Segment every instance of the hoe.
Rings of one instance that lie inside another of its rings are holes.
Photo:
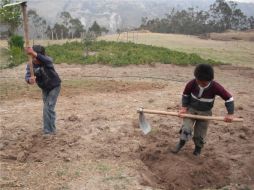
[[[28,24],[27,7],[27,2],[25,1],[20,1],[22,2],[17,2],[4,5],[3,8],[6,7],[14,6],[19,5],[21,6],[21,8],[23,16],[23,25],[24,31],[25,43],[25,47],[29,47],[29,41],[28,28]],[[34,73],[33,69],[32,58],[31,56],[28,56],[29,64],[30,71],[31,77],[34,77]]]
[[[180,115],[176,112],[170,112],[162,111],[152,110],[140,108],[136,111],[139,113],[139,126],[145,135],[149,133],[151,131],[151,127],[147,120],[146,119],[144,113],[153,114],[158,114],[165,115],[176,116],[180,117]],[[200,115],[186,114],[181,114],[181,117],[189,118],[193,119],[202,120],[211,120],[224,121],[224,117],[218,116],[204,116]],[[234,117],[233,122],[243,122],[243,118],[235,118]]]

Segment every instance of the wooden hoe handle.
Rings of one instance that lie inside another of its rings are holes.
[[[200,115],[186,114],[181,114],[182,117],[194,119],[209,120],[211,120],[224,121],[224,117],[218,116],[204,116]],[[138,113],[143,112],[143,113],[156,114],[166,115],[177,116],[179,117],[179,114],[176,112],[170,112],[162,111],[152,110],[140,108],[137,111]],[[243,122],[243,118],[233,118],[232,122]]]
[[[27,8],[26,2],[22,2],[21,5],[22,12],[23,16],[23,24],[24,32],[25,42],[25,46],[26,48],[30,46],[29,43],[28,27],[28,23]],[[31,77],[34,77],[34,73],[33,69],[32,58],[31,56],[28,56],[29,64],[30,71]]]

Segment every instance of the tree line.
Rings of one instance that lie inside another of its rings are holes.
[[[174,33],[191,34],[193,35],[214,32],[223,32],[230,29],[235,30],[239,30],[254,29],[254,16],[248,17],[237,7],[237,3],[230,1],[228,2],[224,0],[216,0],[210,7],[208,11],[199,10],[198,8],[190,8],[186,10],[177,10],[173,9],[163,18],[157,18],[149,20],[147,17],[143,17],[139,29],[144,29],[152,32],[167,33]],[[33,34],[32,38],[51,39],[82,38],[90,32],[92,32],[95,36],[99,36],[103,33],[107,33],[108,29],[99,25],[96,21],[86,30],[78,18],[73,18],[69,12],[64,11],[59,14],[57,20],[58,22],[53,25],[48,24],[46,20],[38,15],[35,10],[28,10],[28,14],[30,26],[30,30]],[[16,33],[18,29],[22,24],[21,12],[19,6],[10,6],[12,7],[0,8],[0,24],[6,26],[8,30],[4,36],[11,36]],[[0,7],[11,2],[10,0],[0,0]]]
[[[85,35],[90,32],[94,34],[95,36],[99,36],[103,33],[107,33],[109,31],[105,27],[101,27],[95,20],[92,25],[86,30],[81,22],[78,18],[73,18],[70,13],[65,11],[60,13],[57,19],[58,21],[53,26],[49,25],[45,19],[38,15],[35,10],[28,10],[27,14],[29,22],[30,32],[33,36],[33,38],[40,39],[46,39],[44,38],[53,39],[79,38],[86,36]],[[11,7],[0,8],[0,24],[4,26],[9,29],[5,32],[2,32],[1,36],[2,35],[9,37],[14,35],[22,25],[21,11],[19,6],[9,6]],[[0,6],[3,7],[3,5],[10,3],[10,0],[0,0]]]
[[[213,32],[223,32],[230,29],[235,30],[245,30],[254,28],[254,17],[252,16],[248,18],[238,7],[237,9],[237,3],[231,1],[227,2],[224,0],[216,0],[210,7],[208,11],[199,10],[198,8],[190,8],[186,10],[178,10],[172,9],[170,13],[166,14],[165,18],[157,18],[149,20],[147,17],[143,17],[141,25],[138,29],[143,29],[148,30],[152,32],[165,33],[173,33],[188,34],[192,35],[208,33]]]

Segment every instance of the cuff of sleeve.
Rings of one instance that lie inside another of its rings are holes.
[[[182,107],[188,107],[189,103],[189,100],[187,98],[183,97],[182,100]]]
[[[234,102],[232,101],[230,102],[226,102],[225,105],[228,112],[228,114],[234,114]]]

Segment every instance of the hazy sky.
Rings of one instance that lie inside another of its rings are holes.
[[[243,2],[250,2],[254,3],[254,0],[236,0],[234,1]]]

